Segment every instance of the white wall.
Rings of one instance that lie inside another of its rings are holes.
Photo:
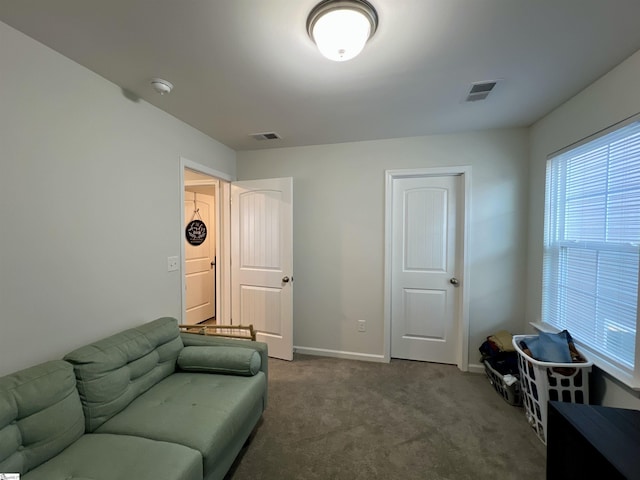
[[[180,155],[235,177],[235,152],[143,101],[136,102],[125,98],[120,88],[0,22],[0,374],[59,357],[73,348],[106,335],[165,315],[180,316],[180,273],[167,271],[167,257],[180,253]]]
[[[547,155],[633,115],[640,112],[640,96],[637,89],[640,84],[640,52],[638,52],[596,82],[532,126],[530,136],[530,197],[527,307],[526,312],[527,321],[536,321],[540,319],[541,303],[542,249],[544,222],[545,168]],[[640,398],[638,393],[625,388],[600,371],[596,371],[593,376],[593,390],[592,401],[606,405],[640,409]]]
[[[244,180],[260,178],[293,176],[294,183],[294,346],[378,356],[383,354],[384,220],[384,170],[393,169],[454,165],[472,165],[472,187],[470,246],[470,363],[478,363],[478,348],[486,336],[503,327],[516,332],[522,329],[524,313],[524,291],[527,226],[527,129],[513,129],[453,135],[447,135],[244,152],[237,152],[238,178]],[[357,319],[367,320],[367,333],[357,333]]]

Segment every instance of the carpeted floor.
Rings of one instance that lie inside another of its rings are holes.
[[[228,480],[283,479],[461,479],[501,479],[536,480],[545,478],[545,448],[527,424],[522,408],[510,406],[495,392],[484,375],[463,373],[454,366],[397,360],[384,364],[299,355],[291,362],[270,359],[269,405],[258,428],[227,476]]]

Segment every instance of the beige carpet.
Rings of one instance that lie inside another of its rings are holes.
[[[397,360],[384,364],[297,355],[292,363],[270,359],[269,404],[257,431],[226,478],[234,480],[277,479],[499,479],[538,480],[545,478],[545,448],[527,424],[522,408],[510,406],[495,392],[484,375],[462,373],[454,366]]]

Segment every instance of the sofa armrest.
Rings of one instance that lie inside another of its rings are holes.
[[[268,383],[268,347],[266,343],[262,342],[229,338],[214,336],[209,336],[182,332],[180,333],[184,346],[234,346],[247,348],[251,348],[259,352],[261,359],[261,366],[260,370],[264,373]],[[267,396],[265,391],[265,408]]]

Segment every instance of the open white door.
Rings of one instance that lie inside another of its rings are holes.
[[[232,324],[253,325],[257,332],[257,339],[268,344],[270,356],[286,360],[293,360],[293,348],[292,305],[293,301],[292,208],[293,178],[278,178],[237,182],[232,183],[231,202],[232,307]]]

